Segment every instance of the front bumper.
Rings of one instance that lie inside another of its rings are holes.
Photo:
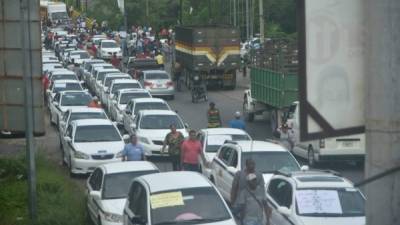
[[[148,144],[141,142],[140,144],[143,146],[145,153],[146,156],[160,156],[161,154],[162,145]]]
[[[93,172],[94,169],[100,165],[108,163],[117,162],[119,162],[123,159],[119,158],[116,158],[105,160],[82,159],[73,158],[71,160],[71,172],[75,174],[85,174]]]

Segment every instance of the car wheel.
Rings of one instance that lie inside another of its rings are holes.
[[[73,177],[74,179],[75,175],[72,171],[72,164],[71,155],[69,158],[68,167],[69,171],[69,175],[72,179]]]
[[[315,167],[316,165],[316,163],[314,155],[314,151],[312,147],[310,146],[308,150],[307,159],[308,165],[311,167]]]
[[[254,113],[249,112],[247,109],[245,104],[247,103],[243,103],[243,111],[245,120],[249,122],[253,122],[254,120]]]
[[[210,179],[210,180],[215,186],[215,181],[213,176],[211,176]]]
[[[174,100],[175,96],[173,95],[171,95],[169,99],[172,100]]]

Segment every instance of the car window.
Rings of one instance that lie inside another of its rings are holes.
[[[294,157],[287,151],[260,151],[256,149],[251,152],[245,152],[241,154],[241,158],[242,168],[246,167],[245,166],[246,159],[253,159],[257,166],[256,170],[263,173],[272,173],[276,171],[289,172],[295,171],[299,171],[300,167],[298,163]]]
[[[137,114],[142,110],[170,110],[169,106],[166,103],[162,102],[140,102],[135,104],[134,114],[136,115]]]
[[[70,111],[67,111],[63,116],[62,120],[65,122],[67,122],[68,118],[70,114]]]
[[[183,129],[184,127],[183,123],[177,115],[144,115],[140,123],[140,128],[143,129],[169,129],[170,125],[173,124],[175,125],[177,129]]]
[[[121,104],[127,104],[128,101],[132,99],[141,98],[149,98],[152,96],[147,92],[127,92],[122,94],[120,99],[119,102]]]
[[[67,130],[66,135],[67,136],[71,138],[72,136],[72,126],[70,126],[72,125],[68,126]]]
[[[97,168],[93,173],[92,177],[91,175],[91,180],[89,181],[91,186],[93,190],[98,191],[102,188],[101,187],[103,173],[101,169]]]
[[[232,149],[228,147],[223,147],[220,152],[219,156],[218,156],[220,160],[224,162],[227,166],[229,164],[229,160],[232,152]]]
[[[53,101],[55,102],[59,102],[60,98],[60,93],[57,93],[54,97]]]
[[[234,149],[232,149],[231,155],[232,155],[229,161],[229,162],[228,166],[232,166],[232,167],[236,168],[238,164],[238,152]]]
[[[282,179],[275,179],[271,181],[267,191],[268,193],[274,200],[278,205],[283,206],[290,208],[292,204],[292,194],[293,192],[292,187],[290,183]]]
[[[112,125],[88,125],[86,126],[81,126],[77,127],[75,135],[75,139],[74,142],[108,142],[121,141],[121,138],[118,130]]]

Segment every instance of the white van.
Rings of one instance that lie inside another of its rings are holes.
[[[310,141],[300,142],[300,125],[299,102],[294,102],[288,117],[287,124],[292,128],[295,137],[294,146],[292,150],[293,154],[303,158],[307,159],[309,165],[314,166],[323,161],[354,161],[358,164],[363,163],[365,156],[365,134],[352,135],[346,136],[336,137]]]

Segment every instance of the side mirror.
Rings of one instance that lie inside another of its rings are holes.
[[[116,100],[112,100],[113,105],[114,104],[117,104],[117,101]]]
[[[127,134],[126,134],[121,137],[125,140],[129,140],[130,136]]]
[[[309,166],[305,165],[301,166],[300,170],[303,171],[308,171],[309,170]]]
[[[130,124],[130,126],[132,129],[136,129],[137,128],[135,123],[131,123],[133,124]]]
[[[54,103],[53,101],[54,106],[59,106],[59,103],[54,101]]]
[[[79,81],[80,84],[84,84],[85,82],[82,80]]]
[[[277,209],[280,214],[287,216],[289,216],[291,212],[290,211],[287,207],[283,206],[279,206],[278,209]]]
[[[65,142],[71,142],[72,140],[70,137],[66,136],[64,138]]]
[[[91,190],[90,195],[93,199],[100,200],[101,198],[101,193],[98,191],[92,191]]]
[[[60,123],[60,126],[64,126],[66,124],[64,120],[63,122],[62,120],[58,123]]]
[[[184,123],[184,126],[187,130],[189,128],[189,124],[188,123]]]
[[[125,110],[126,114],[131,115],[132,112],[128,109]]]
[[[48,94],[52,93],[51,92],[51,90],[47,89],[46,92]]]
[[[142,225],[146,224],[147,220],[146,222],[145,219],[140,216],[133,216],[131,219],[132,224],[138,224]]]
[[[236,174],[237,173],[237,169],[235,167],[229,166],[228,165],[227,170],[228,172],[232,174]]]

